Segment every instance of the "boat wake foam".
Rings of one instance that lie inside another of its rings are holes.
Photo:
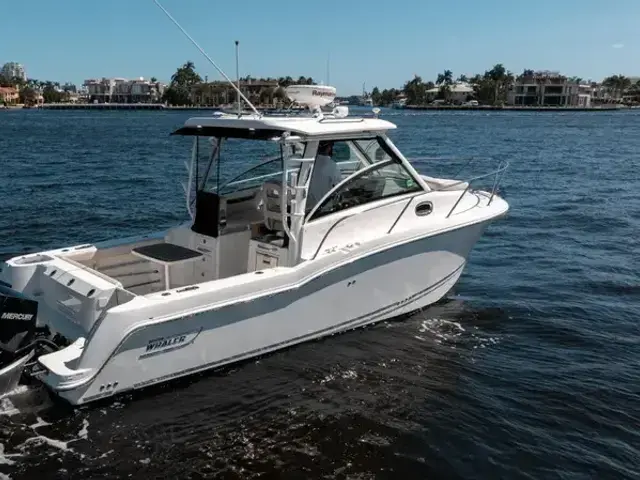
[[[487,346],[499,343],[499,338],[485,335],[479,327],[474,325],[465,327],[459,322],[442,318],[431,318],[422,321],[418,329],[418,334],[413,337],[422,341],[429,339],[435,341],[435,343],[454,347],[459,343],[471,344],[472,349],[483,348]]]

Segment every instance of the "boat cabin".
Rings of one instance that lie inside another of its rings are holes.
[[[325,116],[321,119],[288,117],[271,119],[226,117],[191,119],[173,134],[194,136],[192,159],[187,187],[188,208],[193,219],[192,232],[235,246],[225,248],[215,276],[224,276],[278,266],[293,266],[299,262],[313,258],[319,243],[313,238],[340,217],[357,213],[359,208],[396,197],[424,192],[424,182],[386,137],[386,132],[396,126],[378,118],[334,118]]]
[[[429,185],[402,155],[385,134],[396,126],[379,118],[359,118],[345,116],[343,107],[337,107],[332,114],[283,116],[238,115],[224,114],[189,119],[173,135],[193,137],[191,161],[188,165],[188,179],[184,185],[190,221],[165,233],[161,241],[150,239],[138,243],[98,249],[83,264],[121,283],[123,289],[135,295],[144,295],[279,267],[290,267],[323,256],[333,250],[382,236],[400,216],[408,198],[430,191]],[[336,229],[343,229],[339,237],[347,239],[346,246],[325,245],[327,237],[335,238]]]

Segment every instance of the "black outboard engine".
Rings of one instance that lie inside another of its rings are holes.
[[[11,289],[0,284],[0,370],[28,354],[31,350],[37,331],[36,324],[38,309],[38,303]]]

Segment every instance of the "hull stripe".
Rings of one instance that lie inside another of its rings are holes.
[[[238,361],[244,358],[249,358],[258,356],[287,346],[291,346],[305,341],[314,338],[322,337],[332,331],[338,332],[345,330],[357,328],[376,321],[401,308],[422,298],[444,284],[449,280],[455,276],[465,267],[464,262],[459,268],[436,283],[402,300],[386,306],[372,312],[336,325],[319,330],[313,333],[292,338],[275,344],[239,354],[220,360],[206,364],[193,367],[142,382],[134,384],[132,388],[137,389],[164,381],[214,368]]]

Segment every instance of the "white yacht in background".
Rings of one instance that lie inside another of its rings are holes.
[[[359,99],[359,102],[360,106],[367,106],[372,107],[373,105],[373,100],[371,96],[366,91],[366,85],[367,84],[363,83],[363,87],[362,94]]]
[[[309,115],[276,116],[220,114],[189,119],[173,134],[193,137],[193,151],[185,190],[192,220],[160,234],[103,245],[85,244],[14,257],[0,267],[0,338],[1,350],[0,393],[7,393],[21,380],[38,380],[56,395],[76,405],[250,358],[317,338],[384,320],[426,307],[443,297],[459,279],[470,251],[490,223],[507,212],[508,204],[494,193],[504,166],[488,175],[495,177],[493,191],[474,190],[469,183],[420,175],[387,136],[396,126],[382,119],[349,117],[345,106],[326,114],[319,108],[334,100],[334,87],[305,85],[288,87],[289,98],[310,108]],[[238,152],[244,157],[246,170],[233,178],[224,178]],[[332,163],[339,170],[333,186],[326,177]]]
[[[399,96],[396,100],[395,99],[391,106],[394,109],[402,109],[406,108],[407,98],[403,96]]]

